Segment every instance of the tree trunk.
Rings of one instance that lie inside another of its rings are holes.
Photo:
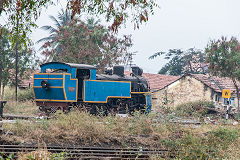
[[[4,94],[5,86],[6,86],[3,82],[2,90],[1,97],[2,101],[4,98]]]
[[[1,96],[1,92],[2,80],[2,72],[1,63],[1,59],[0,61],[0,98]]]
[[[0,0],[0,15],[2,13],[3,9],[4,2],[5,3],[7,3],[7,0]]]
[[[232,78],[232,80],[236,89],[237,99],[237,107],[238,111],[240,111],[239,104],[239,87],[237,85],[236,79],[234,78]]]
[[[0,96],[1,98],[1,93],[2,79],[3,65],[2,61],[2,57],[0,57]],[[3,49],[2,45],[3,47],[2,42],[2,38],[0,34],[0,41],[1,39],[0,47],[0,51],[1,55],[3,53]]]

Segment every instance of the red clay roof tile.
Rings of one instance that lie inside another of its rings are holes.
[[[181,77],[179,76],[164,75],[160,74],[145,73],[144,72],[142,76],[148,81],[148,82],[150,86],[150,88],[153,92],[154,91],[162,89],[176,81]],[[125,75],[130,75],[131,72],[127,71],[125,71]]]
[[[219,77],[207,75],[199,74],[191,74],[194,78],[200,81],[206,85],[211,88],[216,92],[222,92],[223,89],[229,89],[233,92],[237,92],[236,91],[234,84],[230,78],[224,77]],[[238,81],[237,83],[240,88],[240,84]]]

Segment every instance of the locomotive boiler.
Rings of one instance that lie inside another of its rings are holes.
[[[96,70],[97,68],[91,65],[56,62],[51,62],[40,65],[42,72],[33,74],[33,87],[36,104],[39,106],[40,110],[47,112],[54,112],[59,109],[68,110],[73,107],[77,107],[81,109],[86,109],[90,111],[90,113],[95,114],[101,111],[105,113],[111,112],[118,113],[132,113],[135,111],[139,111],[147,113],[151,111],[151,95],[149,91],[149,87],[146,79],[142,77],[143,70],[138,67],[132,67],[132,72],[129,77],[124,75],[124,66],[114,66],[112,71],[107,71],[106,74],[96,74]]]

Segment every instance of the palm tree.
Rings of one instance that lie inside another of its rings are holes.
[[[95,26],[97,26],[100,22],[100,20],[99,19],[95,21],[95,19],[93,18],[88,18],[86,21],[89,29],[92,30],[93,30]]]
[[[57,55],[61,53],[61,48],[58,44],[56,40],[58,33],[61,27],[68,25],[71,21],[71,13],[70,11],[61,9],[61,12],[58,12],[58,15],[56,19],[54,16],[49,16],[50,19],[54,22],[55,22],[55,26],[45,25],[47,26],[42,26],[41,29],[42,29],[49,32],[50,36],[42,38],[35,43],[44,43],[40,48],[40,50],[43,50],[46,42],[49,42],[51,48],[55,48],[56,52],[56,53],[49,58],[48,61],[52,60],[52,59],[55,55],[55,54]]]

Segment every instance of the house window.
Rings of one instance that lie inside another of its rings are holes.
[[[233,106],[235,106],[235,101],[234,97],[231,97],[230,100],[230,104]]]
[[[235,106],[235,101],[234,97],[231,97],[229,100],[229,105]],[[227,105],[228,105],[228,99],[226,98],[224,98],[224,104]]]
[[[226,98],[224,98],[224,105],[228,105],[228,99]]]
[[[218,100],[217,100],[219,103],[221,96],[221,95],[222,94],[218,93]]]
[[[206,92],[208,88],[207,85],[204,85],[204,92]]]

